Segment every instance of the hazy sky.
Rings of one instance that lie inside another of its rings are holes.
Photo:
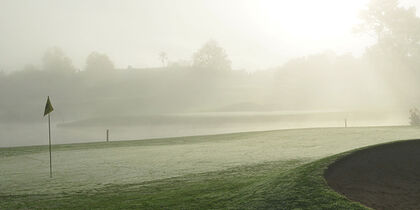
[[[0,70],[9,71],[19,69],[26,64],[31,63],[39,65],[43,52],[49,47],[58,46],[70,57],[77,68],[83,68],[85,59],[90,52],[96,51],[108,54],[117,67],[124,68],[130,65],[136,67],[150,67],[159,65],[158,52],[165,51],[171,61],[190,59],[193,52],[209,39],[215,39],[225,48],[231,59],[234,68],[242,68],[250,70],[262,69],[279,65],[291,58],[332,49],[338,53],[350,52],[358,56],[365,46],[371,42],[369,38],[352,33],[352,26],[358,23],[358,12],[366,4],[367,0],[194,0],[122,0],[118,1],[92,0],[75,0],[69,1],[47,0],[0,0]],[[404,0],[403,4],[420,6],[420,1]]]

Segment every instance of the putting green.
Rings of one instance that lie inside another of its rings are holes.
[[[330,162],[326,161],[315,161],[325,157],[364,146],[404,139],[420,138],[420,129],[413,127],[370,127],[366,128],[331,128],[286,130],[175,138],[121,142],[59,145],[53,147],[54,179],[48,178],[48,149],[44,146],[0,149],[0,196],[2,200],[0,208],[41,208],[52,206],[59,208],[83,208],[87,206],[94,208],[103,208],[107,206],[116,208],[123,207],[130,208],[141,206],[145,208],[218,208],[277,207],[281,205],[294,208],[315,207],[315,203],[331,206],[331,202],[338,199],[344,205],[358,206],[329,188],[321,175]],[[319,201],[310,201],[317,195],[321,196]]]

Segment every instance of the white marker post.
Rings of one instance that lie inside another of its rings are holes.
[[[107,129],[106,132],[106,142],[109,142],[109,129]]]

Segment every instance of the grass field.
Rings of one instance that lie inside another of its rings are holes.
[[[327,187],[321,175],[325,167],[339,156],[329,156],[364,146],[404,139],[420,138],[420,129],[415,127],[368,127],[364,128],[328,128],[285,130],[163,139],[101,143],[58,145],[53,147],[54,179],[48,178],[48,155],[46,146],[10,148],[0,148],[0,209],[29,208],[160,208],[196,209],[209,208],[215,209],[222,208],[281,208],[285,209],[302,208],[306,209],[327,208],[364,208],[358,204],[350,202]]]

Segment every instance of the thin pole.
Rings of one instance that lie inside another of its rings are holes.
[[[109,142],[109,129],[107,129],[106,132],[106,141]]]
[[[50,178],[52,178],[52,161],[51,146],[51,133],[50,118],[50,114],[48,114],[48,120],[49,136],[49,152],[50,168]]]
[[[347,127],[347,118],[345,118],[344,123],[346,129]]]

